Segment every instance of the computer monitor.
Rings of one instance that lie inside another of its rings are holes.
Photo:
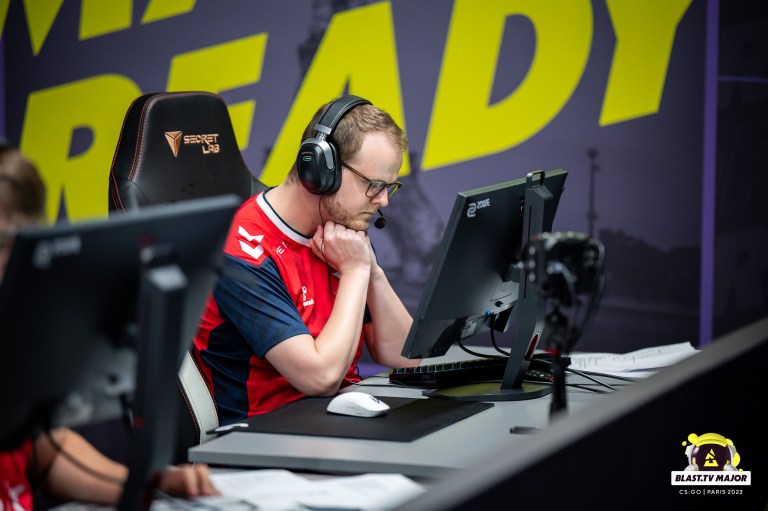
[[[645,379],[624,387],[530,435],[510,435],[509,442],[501,443],[479,463],[446,478],[420,497],[398,507],[398,511],[451,511],[485,509],[611,509],[634,510],[661,509],[716,509],[765,510],[768,503],[768,489],[761,479],[767,452],[765,440],[765,362],[768,358],[768,321],[767,317],[718,338],[699,352]],[[729,439],[738,456],[737,471],[723,471],[724,462],[716,440]],[[750,485],[706,484],[707,479],[727,474],[746,476],[747,471],[752,476]],[[677,473],[702,474],[700,483],[676,481]],[[711,447],[694,452],[691,446],[702,447],[691,436],[712,439]],[[700,464],[699,470],[687,472],[693,455]],[[509,424],[499,424],[499,428],[509,428]]]
[[[525,270],[519,263],[522,248],[533,234],[550,231],[567,176],[565,170],[534,171],[523,178],[458,193],[443,237],[402,352],[406,358],[429,358],[444,355],[452,344],[465,341],[491,331],[505,332],[512,323],[515,328],[503,381],[430,391],[430,396],[466,400],[519,400],[539,397],[552,391],[549,385],[523,382],[529,360],[542,333],[541,322],[545,305],[525,277]]]
[[[18,231],[0,288],[0,360],[4,361],[0,377],[0,449],[11,449],[36,430],[68,424],[60,421],[61,405],[74,395],[98,392],[128,381],[133,423],[128,478],[120,509],[138,509],[138,500],[152,472],[170,463],[175,436],[177,375],[184,352],[189,347],[207,296],[211,291],[221,259],[224,240],[240,199],[234,196],[222,196],[147,207],[111,218]],[[137,353],[132,374],[103,374],[115,356],[127,349]]]

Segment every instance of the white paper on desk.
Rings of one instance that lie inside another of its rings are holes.
[[[420,485],[400,474],[369,474],[357,476],[308,479],[286,470],[250,470],[239,472],[212,474],[211,478],[225,499],[240,499],[258,506],[258,510],[283,511],[304,511],[308,508],[325,508],[354,509],[364,511],[382,511],[393,508],[417,496],[426,490]]]
[[[299,493],[313,489],[310,480],[283,469],[266,469],[262,470],[252,470],[218,473],[211,474],[211,480],[223,496],[230,498],[242,498],[248,500],[253,496],[257,496],[263,499],[269,499],[274,496],[282,498],[295,492]]]
[[[312,482],[323,486],[323,495],[318,494],[314,495],[312,500],[308,500],[303,496],[298,499],[303,505],[311,507],[340,507],[358,509],[365,511],[382,511],[394,508],[416,497],[425,491],[424,487],[400,474],[367,474],[363,475],[328,479]]]
[[[571,355],[571,368],[584,371],[589,371],[640,378],[650,376],[662,368],[674,364],[699,352],[688,342],[646,348],[623,354],[601,353],[583,353]]]

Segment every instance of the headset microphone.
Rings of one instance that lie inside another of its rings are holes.
[[[380,217],[375,220],[374,225],[377,229],[382,229],[386,226],[387,220],[383,213],[382,213],[380,209],[378,211]]]

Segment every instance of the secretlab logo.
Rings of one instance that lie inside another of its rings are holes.
[[[467,217],[472,218],[476,217],[476,210],[490,206],[490,197],[482,200],[471,203],[468,206],[467,213]]]
[[[219,133],[207,134],[184,135],[182,131],[170,131],[164,133],[167,141],[173,153],[174,157],[178,157],[179,151],[182,144],[189,144],[200,145],[203,154],[216,154],[220,152],[220,146],[218,142]]]
[[[167,141],[173,153],[174,157],[177,157],[181,143],[182,135],[182,131],[173,131],[169,132],[165,132],[166,141]]]

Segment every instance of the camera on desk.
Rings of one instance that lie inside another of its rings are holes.
[[[589,327],[596,314],[604,289],[604,248],[601,242],[583,234],[571,232],[545,232],[532,236],[523,250],[521,262],[529,283],[535,288],[537,294],[552,305],[550,312],[546,312],[547,306],[539,310],[545,323],[542,338],[548,351],[552,355],[551,370],[553,381],[553,397],[550,410],[552,414],[561,414],[566,410],[565,375],[566,359],[562,356],[569,353]],[[579,322],[579,294],[589,294],[588,305]],[[566,315],[560,310],[560,306],[570,307],[570,313]]]
[[[534,235],[523,250],[522,260],[529,282],[533,284],[541,296],[553,299],[565,306],[572,305],[578,294],[593,292],[595,283],[602,275],[604,250],[601,242],[584,234],[572,232],[545,232]]]

